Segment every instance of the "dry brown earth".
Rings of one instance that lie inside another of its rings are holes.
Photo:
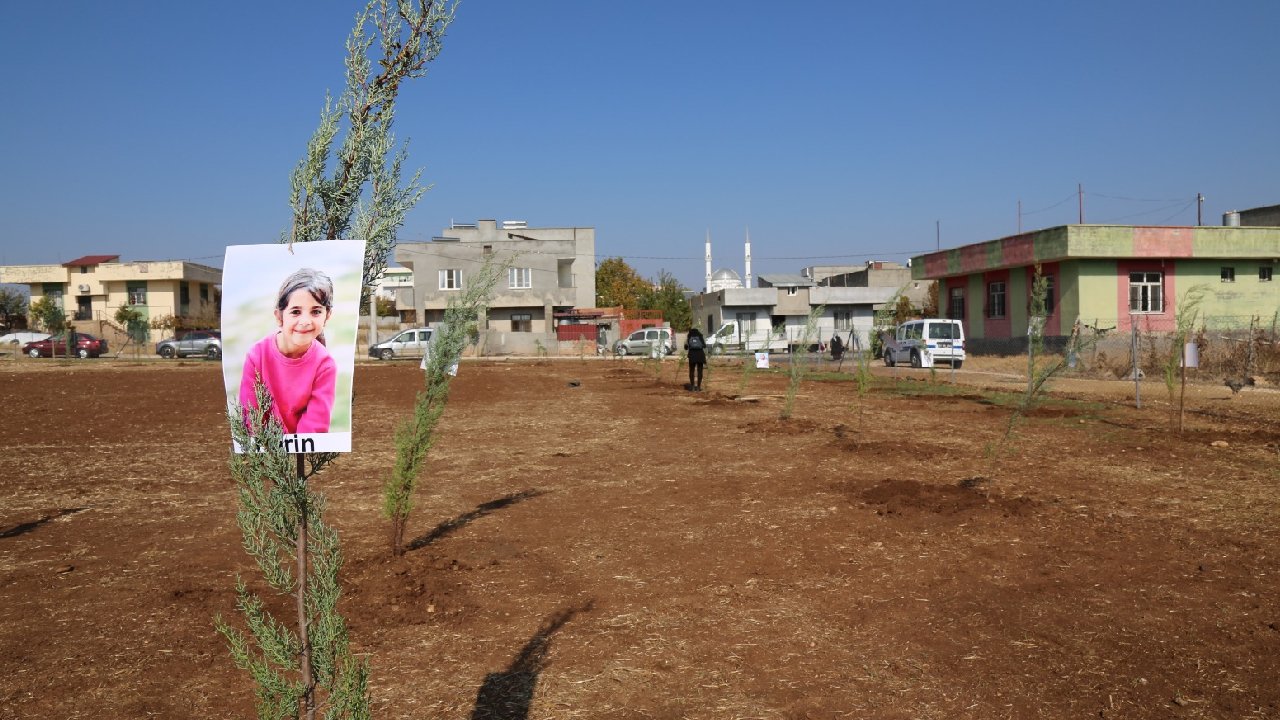
[[[1171,433],[1164,388],[1146,384],[1143,411],[1131,408],[1132,385],[1073,381],[1056,384],[1055,397],[1016,426],[1012,441],[991,456],[1011,412],[993,388],[1017,388],[997,374],[929,372],[877,368],[877,385],[863,398],[848,379],[803,383],[792,419],[780,420],[786,377],[780,373],[743,375],[736,367],[715,366],[701,395],[683,391],[674,360],[655,373],[642,361],[465,362],[410,524],[416,547],[400,560],[388,558],[378,492],[392,454],[391,434],[421,381],[415,365],[366,364],[357,369],[355,450],[320,480],[347,554],[344,603],[356,649],[371,661],[375,718],[1280,718],[1280,484],[1277,473],[1279,392],[1193,387],[1184,435]],[[0,718],[252,717],[252,691],[212,629],[216,613],[234,618],[235,575],[258,582],[239,544],[217,368],[200,362],[45,361],[0,362]]]

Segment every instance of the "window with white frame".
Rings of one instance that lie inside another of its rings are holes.
[[[1268,282],[1272,281],[1272,266],[1260,266],[1258,272],[1258,279],[1262,282]]]
[[[441,269],[439,272],[439,290],[456,290],[461,289],[461,271],[458,269]]]
[[[512,313],[511,320],[512,332],[532,332],[532,317],[531,313]]]
[[[755,332],[756,328],[756,313],[753,312],[735,313],[735,318],[739,327],[741,332],[749,335]]]
[[[1235,281],[1235,272],[1234,267],[1222,266],[1220,273],[1221,282],[1228,283]]]
[[[147,305],[147,285],[146,281],[126,281],[128,304],[133,305]]]
[[[1006,284],[1003,282],[993,282],[988,284],[988,293],[987,316],[991,318],[1001,318],[1005,317],[1007,312],[1006,299]]]
[[[1162,272],[1129,272],[1129,309],[1131,313],[1163,313],[1162,277]]]
[[[531,268],[518,268],[514,267],[509,269],[509,289],[527,289],[531,288]]]
[[[835,328],[838,330],[847,331],[852,329],[852,319],[853,315],[851,311],[835,311],[834,316]]]

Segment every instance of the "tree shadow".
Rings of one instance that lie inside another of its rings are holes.
[[[445,537],[470,523],[495,511],[528,499],[534,498],[546,494],[544,490],[528,489],[514,493],[480,504],[474,509],[440,524],[426,534],[410,541],[406,546],[408,550],[417,550]]]
[[[50,514],[45,515],[37,520],[19,524],[13,527],[0,532],[0,539],[19,536],[32,531],[44,524],[63,516],[77,513],[89,509],[85,507],[79,507],[75,508],[62,508]]]
[[[523,647],[505,670],[487,675],[478,693],[471,720],[527,720],[540,673],[545,669],[552,638],[567,622],[580,612],[588,612],[594,608],[594,601],[589,601],[581,606],[562,610],[552,615]]]

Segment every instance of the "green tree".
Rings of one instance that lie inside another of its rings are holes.
[[[119,307],[114,317],[116,323],[122,327],[135,346],[135,357],[138,353],[137,349],[147,344],[149,337],[149,322],[137,307],[130,305],[124,305]]]
[[[239,408],[232,406],[229,419],[234,439],[249,452],[233,455],[229,464],[238,489],[240,527],[244,545],[274,592],[293,595],[297,622],[293,629],[267,612],[267,604],[241,580],[237,581],[238,606],[248,627],[248,635],[217,618],[216,627],[228,642],[236,665],[250,674],[256,684],[259,718],[314,718],[319,708],[327,720],[368,717],[367,664],[351,655],[345,623],[337,608],[342,557],[336,533],[323,522],[324,499],[308,482],[337,458],[333,453],[289,454],[282,446],[282,431],[270,412],[265,425],[247,426]],[[286,243],[342,238],[365,241],[363,308],[371,285],[380,277],[405,216],[425,192],[416,173],[408,183],[400,182],[406,150],[397,150],[392,125],[398,92],[407,80],[424,76],[428,64],[438,56],[443,38],[454,17],[457,0],[371,0],[358,15],[346,45],[346,87],[336,102],[326,97],[319,124],[290,180],[291,226],[280,238]],[[259,381],[255,389],[260,408],[268,406],[271,398]]]
[[[22,292],[12,288],[0,288],[0,317],[5,328],[12,328],[16,318],[27,315],[28,299]]]
[[[620,306],[627,310],[644,309],[653,293],[652,285],[638,274],[635,270],[620,257],[604,259],[596,269],[596,305],[602,307],[613,307]]]
[[[30,303],[29,309],[30,315],[36,326],[52,334],[56,334],[65,330],[69,323],[64,309],[55,299],[49,296],[44,296]]]
[[[671,274],[664,270],[659,273],[656,290],[651,290],[643,308],[662,311],[664,320],[668,322],[675,331],[686,332],[692,325],[692,309],[685,295],[687,289]]]
[[[384,513],[391,521],[391,551],[397,557],[405,552],[404,536],[420,469],[435,439],[435,430],[447,404],[452,377],[465,346],[478,333],[477,318],[485,313],[494,287],[499,279],[505,275],[514,258],[504,263],[494,263],[489,257],[478,271],[469,278],[462,293],[450,299],[444,318],[431,342],[427,361],[423,388],[416,397],[413,416],[402,423],[395,434],[396,458],[392,473],[384,485]]]

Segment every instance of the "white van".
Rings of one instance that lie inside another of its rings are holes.
[[[429,348],[433,341],[436,328],[416,328],[402,331],[390,339],[372,346],[368,350],[369,356],[381,360],[390,360],[403,357],[414,358],[423,358],[429,356]]]
[[[965,358],[963,325],[960,321],[948,319],[924,319],[905,322],[898,326],[892,336],[886,336],[884,340],[883,357],[885,365],[891,367],[899,363],[908,363],[915,368],[929,368],[940,362],[949,364],[954,368],[960,368]]]

